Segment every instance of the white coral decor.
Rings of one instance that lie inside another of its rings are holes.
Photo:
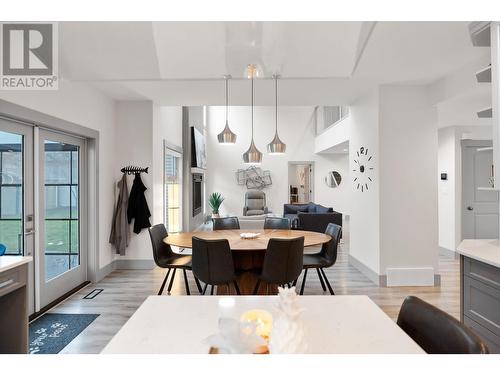
[[[305,337],[303,322],[301,318],[301,314],[304,310],[299,306],[298,295],[296,294],[295,287],[289,288],[283,288],[279,287],[279,302],[278,306],[269,340],[269,352],[272,354],[301,354],[307,352],[307,343]]]

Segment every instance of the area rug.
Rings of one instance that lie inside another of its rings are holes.
[[[29,354],[57,354],[77,336],[100,315],[98,314],[70,314],[48,313],[29,324]]]

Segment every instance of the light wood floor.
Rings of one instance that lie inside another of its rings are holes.
[[[96,285],[89,285],[50,311],[61,313],[96,313],[101,315],[65,348],[61,353],[99,353],[148,296],[157,293],[165,274],[164,270],[157,268],[153,270],[119,270],[112,273]],[[459,318],[459,264],[458,260],[440,256],[439,263],[439,272],[441,276],[441,285],[436,287],[378,287],[356,269],[348,263],[347,252],[341,247],[337,263],[326,272],[336,294],[350,294],[367,295],[391,317],[395,320],[402,302],[407,295],[415,295]],[[329,294],[322,291],[316,273],[309,272],[304,294]],[[181,275],[177,275],[172,292],[173,296],[185,294],[184,283]],[[94,299],[87,300],[82,298],[95,288],[104,288],[103,292]],[[196,284],[190,274],[190,287],[193,294],[197,294]]]

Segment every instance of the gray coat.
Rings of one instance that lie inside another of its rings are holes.
[[[117,184],[119,191],[118,200],[114,211],[111,231],[109,241],[115,248],[117,253],[121,255],[125,255],[125,250],[128,246],[130,241],[130,229],[127,217],[127,211],[129,195],[128,191],[126,174],[123,174],[122,178]]]

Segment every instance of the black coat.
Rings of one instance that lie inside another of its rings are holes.
[[[147,189],[143,183],[140,177],[140,173],[137,173],[134,179],[128,202],[127,215],[129,225],[134,218],[134,233],[139,234],[142,229],[151,227],[151,222],[150,224],[149,217],[151,216],[146,199],[144,193]]]

